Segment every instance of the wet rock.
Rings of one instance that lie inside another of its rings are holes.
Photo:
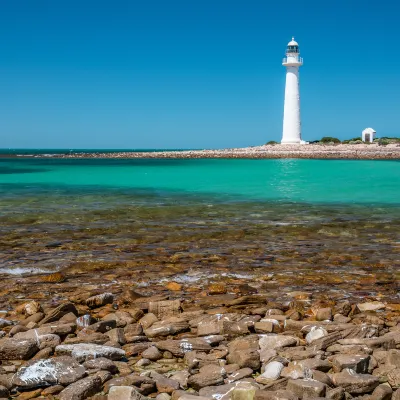
[[[392,396],[393,391],[391,387],[387,384],[383,384],[376,387],[371,395],[371,400],[390,400]]]
[[[39,351],[39,347],[36,340],[30,339],[2,338],[4,339],[0,339],[0,360],[26,360],[30,358],[38,351]]]
[[[370,356],[366,355],[352,355],[340,354],[332,357],[332,364],[334,372],[340,372],[345,369],[349,369],[353,370],[357,373],[363,374],[368,372],[368,367],[370,359]]]
[[[96,376],[89,376],[74,383],[66,387],[59,395],[59,400],[83,400],[97,393],[101,390],[102,381],[100,377]]]
[[[158,392],[172,394],[173,390],[178,390],[180,386],[178,381],[168,378],[154,371],[153,370],[150,374],[150,378],[154,380],[155,381]]]
[[[348,392],[351,394],[360,394],[371,393],[379,384],[379,378],[366,374],[357,374],[350,370],[346,370],[332,375],[332,380],[335,386],[339,386],[344,388]]]
[[[385,308],[386,307],[385,304],[382,303],[377,301],[372,301],[374,302],[369,302],[361,303],[357,304],[357,308],[360,312],[373,311],[381,310]]]
[[[44,325],[44,324],[52,322],[57,321],[66,314],[71,312],[78,316],[78,312],[74,304],[72,303],[64,303],[59,306],[53,310],[46,314],[46,316],[40,321],[40,325]]]
[[[86,375],[85,368],[79,364],[71,357],[56,357],[51,359],[41,360],[31,362],[21,367],[14,377],[13,384],[18,387],[25,389],[29,389],[46,386],[50,386],[56,384],[60,384],[64,386],[68,385],[82,378]]]
[[[156,347],[160,350],[169,351],[175,356],[179,357],[183,357],[187,352],[195,350],[203,351],[207,351],[211,350],[211,346],[202,338],[187,338],[189,339],[175,340],[167,340],[161,341],[154,343]]]
[[[108,396],[108,400],[144,400],[147,398],[146,397],[139,393],[134,387],[130,386],[112,386],[109,391]]]
[[[163,301],[154,301],[156,302],[150,301],[149,304],[149,313],[153,313],[159,320],[169,317],[174,316],[178,316],[181,311],[181,304],[180,300],[167,300]]]
[[[125,356],[125,351],[114,347],[105,346],[86,343],[81,343],[83,344],[65,345],[56,346],[55,351],[56,355],[68,355],[76,359],[80,362],[90,359],[96,358],[103,357],[113,360],[119,360]]]
[[[162,358],[163,356],[161,352],[159,351],[157,347],[153,346],[150,347],[142,352],[142,357],[148,359],[152,361],[156,361]]]
[[[189,329],[189,323],[176,317],[175,321],[173,320],[155,322],[152,326],[144,330],[145,335],[150,338],[161,336],[175,335],[177,333],[185,331]]]
[[[107,304],[112,304],[114,300],[114,295],[111,293],[103,293],[98,295],[90,297],[86,300],[86,305],[91,308],[97,308],[103,306]]]
[[[292,392],[301,399],[306,398],[311,398],[324,397],[326,392],[326,385],[317,381],[311,380],[300,379],[298,380],[289,380],[287,387],[288,390]]]
[[[106,358],[102,357],[94,359],[92,359],[85,362],[84,362],[83,366],[87,369],[92,370],[101,370],[108,371],[113,374],[119,373],[118,372],[118,368],[114,362]]]

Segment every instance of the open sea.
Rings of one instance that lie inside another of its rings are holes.
[[[77,265],[100,263],[107,269],[113,266],[140,265],[150,272],[154,269],[161,276],[165,268],[178,264],[175,281],[203,272],[211,274],[217,270],[254,280],[252,270],[276,276],[278,282],[295,289],[338,291],[344,296],[364,296],[382,291],[382,296],[399,296],[400,244],[400,161],[272,159],[258,160],[222,159],[134,159],[128,160],[104,159],[4,158],[0,157],[0,274],[13,275],[46,273],[67,269]],[[385,289],[379,289],[379,282],[386,282]]]

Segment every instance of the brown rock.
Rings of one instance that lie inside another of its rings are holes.
[[[124,346],[123,345],[123,349],[126,353],[126,356],[129,357],[136,356],[140,354],[145,350],[150,347],[154,345],[153,343],[149,342],[145,342],[143,343],[128,344]]]
[[[202,338],[187,338],[189,339],[175,340],[167,340],[161,341],[154,343],[159,350],[169,351],[175,356],[180,357],[184,357],[185,353],[194,350],[207,351],[211,350],[211,346]]]
[[[172,394],[173,390],[178,390],[180,386],[178,381],[168,378],[154,371],[153,370],[150,374],[150,378],[154,380],[155,381],[158,392]]]
[[[144,330],[145,335],[150,338],[161,336],[175,335],[177,333],[185,331],[189,329],[189,323],[186,321],[179,318],[172,318],[162,321],[156,322],[150,327]]]
[[[39,349],[38,345],[36,340],[30,339],[21,339],[21,340],[13,338],[4,338],[0,340],[0,360],[19,360],[21,359],[26,360],[32,357]]]
[[[63,316],[66,314],[71,312],[78,316],[78,312],[74,304],[72,303],[64,303],[59,306],[51,311],[40,321],[40,325],[44,325],[44,324],[52,322],[57,321]]]
[[[95,323],[87,327],[86,330],[89,332],[95,332],[106,333],[106,332],[116,328],[116,320],[103,320]]]
[[[292,392],[301,399],[306,398],[313,398],[324,397],[326,392],[326,385],[322,383],[317,381],[311,380],[297,379],[299,380],[289,380],[287,387],[287,391],[288,390]]]
[[[121,328],[115,328],[106,332],[105,335],[107,335],[110,339],[112,341],[117,343],[121,345],[123,345],[126,343],[126,339],[124,334],[124,330]]]
[[[391,386],[392,388],[396,389],[400,388],[400,368],[396,368],[387,373],[387,378],[388,382]]]
[[[390,386],[386,384],[383,384],[376,387],[371,396],[371,400],[390,400],[392,397],[393,390]]]
[[[316,312],[315,317],[317,321],[321,321],[332,320],[332,309],[330,308],[320,308],[316,310]]]
[[[224,376],[222,372],[220,367],[219,370],[211,370],[207,372],[206,371],[190,376],[188,380],[188,386],[192,387],[196,390],[206,387],[215,385],[219,385],[224,383]]]
[[[182,285],[176,282],[175,282],[171,281],[173,282],[168,282],[165,286],[168,290],[175,291],[180,291],[182,289]]]
[[[340,354],[332,357],[332,364],[334,372],[340,372],[345,369],[349,369],[353,370],[357,373],[367,373],[370,359],[370,355],[352,355]]]
[[[102,381],[100,377],[96,376],[90,376],[80,380],[72,384],[67,387],[60,393],[59,398],[61,400],[83,400],[97,393],[101,390]]]
[[[160,320],[169,317],[174,316],[178,316],[181,311],[181,304],[180,300],[167,300],[163,301],[155,301],[157,302],[149,301],[149,313],[153,313]]]
[[[92,370],[101,370],[108,371],[113,374],[119,373],[118,372],[118,368],[115,362],[103,357],[99,357],[101,358],[92,359],[85,362],[84,362],[83,366],[87,369]]]
[[[142,329],[147,329],[153,325],[154,323],[158,321],[158,318],[152,313],[148,313],[142,317],[139,321],[139,324],[144,328]]]
[[[227,291],[226,287],[224,284],[220,283],[209,284],[207,291],[208,289],[208,294],[212,295],[225,294]]]
[[[157,347],[153,346],[151,346],[142,352],[142,357],[148,359],[152,361],[156,361],[162,358],[163,356],[161,352],[159,351]]]
[[[345,390],[341,387],[337,387],[339,388],[330,389],[332,390],[327,391],[326,396],[327,399],[334,400],[343,400],[345,396]]]
[[[14,377],[13,384],[24,389],[29,389],[58,384],[65,386],[70,384],[82,378],[86,375],[85,368],[78,363],[71,357],[65,356],[67,357],[57,357],[45,360],[32,361],[21,367]]]
[[[17,400],[27,400],[38,397],[41,394],[42,390],[43,389],[36,389],[36,390],[25,392],[23,392],[16,397]]]
[[[379,378],[369,375],[363,374],[350,373],[346,370],[339,373],[333,374],[331,378],[335,386],[339,386],[344,388],[348,392],[351,394],[358,394],[371,393],[379,384]]]
[[[114,295],[111,293],[103,293],[98,295],[90,297],[86,300],[86,305],[91,308],[97,308],[103,306],[107,304],[112,304],[114,300]]]
[[[42,396],[45,396],[57,394],[61,392],[64,388],[62,385],[55,385],[44,389],[41,393]]]

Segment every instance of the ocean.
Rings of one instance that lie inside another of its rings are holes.
[[[318,284],[318,291],[338,291],[344,296],[360,296],[380,290],[388,296],[398,293],[400,226],[400,161],[386,161],[278,159],[274,160],[206,159],[167,160],[147,159],[117,160],[113,159],[0,158],[0,275],[38,274],[96,265],[104,272],[112,268],[136,268],[139,264],[146,272],[169,276],[168,267],[174,266],[175,280],[186,279],[203,271],[211,277],[215,272],[253,278],[252,272],[275,275],[293,289],[308,290]],[[394,281],[385,290],[376,286],[376,281]]]

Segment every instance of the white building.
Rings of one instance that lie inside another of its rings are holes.
[[[374,129],[370,128],[367,128],[362,131],[362,141],[364,142],[368,142],[372,143],[376,135],[376,131]]]
[[[281,143],[284,144],[299,144],[306,143],[301,140],[300,102],[299,87],[299,67],[303,65],[303,59],[300,57],[299,46],[297,42],[293,39],[288,43],[286,51],[286,56],[283,60],[283,64],[286,68],[286,78],[285,95],[284,108],[283,131]]]

